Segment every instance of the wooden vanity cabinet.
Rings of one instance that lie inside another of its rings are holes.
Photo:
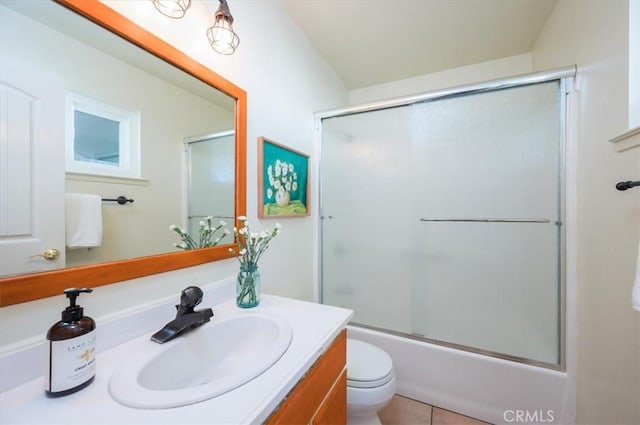
[[[267,425],[301,425],[305,424],[322,425],[345,425],[347,416],[346,389],[346,330],[343,330],[335,339],[327,350],[314,364],[269,418],[266,422]]]

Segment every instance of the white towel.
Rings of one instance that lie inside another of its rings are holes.
[[[103,228],[102,221],[102,200],[100,196],[92,194],[72,193],[65,194],[66,210],[66,245],[68,249],[97,247],[101,245],[102,241]]]
[[[632,292],[632,304],[634,309],[640,311],[640,244],[639,242],[638,253],[638,257],[636,267],[636,272],[635,279]]]

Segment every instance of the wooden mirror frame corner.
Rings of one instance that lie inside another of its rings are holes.
[[[60,294],[65,288],[77,286],[86,287],[94,287],[104,285],[234,257],[227,244],[215,247],[149,256],[84,266],[0,278],[0,307],[31,301]],[[236,103],[235,116],[235,226],[240,227],[236,217],[246,215],[246,92],[240,88],[112,9],[98,0],[53,0],[88,19],[220,91],[235,99]]]

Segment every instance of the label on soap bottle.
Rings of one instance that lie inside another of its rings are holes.
[[[49,341],[49,359],[50,363],[49,374],[45,376],[45,381],[46,389],[51,392],[56,392],[65,391],[76,387],[91,379],[95,374],[95,350],[96,330],[74,338],[57,341]]]

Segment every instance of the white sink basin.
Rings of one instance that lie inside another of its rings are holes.
[[[164,344],[159,344],[149,341],[118,366],[111,377],[109,384],[109,392],[116,401],[131,407],[149,409],[158,409],[182,406],[209,399],[229,391],[255,378],[274,364],[288,348],[292,337],[290,324],[280,318],[255,312],[245,312],[221,318],[215,317],[205,325]]]

